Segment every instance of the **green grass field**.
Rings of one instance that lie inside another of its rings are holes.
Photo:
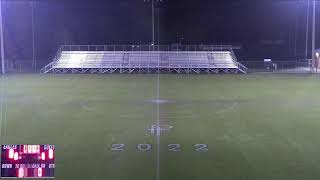
[[[297,75],[160,75],[160,99],[168,101],[160,104],[160,123],[173,126],[170,131],[161,134],[159,149],[160,159],[157,159],[157,136],[148,132],[148,128],[157,122],[157,104],[150,101],[157,98],[157,75],[10,75],[1,79],[0,90],[2,94],[0,101],[2,105],[1,132],[1,144],[54,144],[56,148],[56,180],[157,180],[157,162],[160,166],[159,176],[161,180],[314,180],[320,180],[320,76]],[[152,144],[152,150],[145,152],[137,150],[137,144]],[[207,144],[209,150],[204,152],[196,152],[193,144]],[[110,151],[111,144],[126,144],[124,151]],[[168,144],[181,144],[180,152],[168,152]]]

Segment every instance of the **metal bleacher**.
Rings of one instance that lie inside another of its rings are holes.
[[[215,48],[207,49],[197,47],[193,48],[187,48],[176,50],[171,50],[169,46],[160,47],[150,46],[135,48],[132,46],[124,46],[121,48],[115,46],[111,49],[112,46],[106,46],[93,48],[90,46],[82,50],[80,46],[74,49],[74,46],[62,46],[59,50],[55,59],[41,70],[41,73],[125,73],[194,73],[198,74],[207,73],[247,73],[247,68],[238,62],[231,47],[226,48],[211,46]]]

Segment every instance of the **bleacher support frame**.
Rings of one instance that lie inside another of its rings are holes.
[[[127,74],[140,73],[164,73],[187,74],[206,74],[229,73],[247,73],[247,68],[243,65],[237,61],[236,57],[233,50],[241,48],[227,45],[189,45],[185,46],[177,45],[172,46],[162,45],[157,46],[145,45],[62,45],[59,49],[56,56],[53,61],[43,68],[40,72],[44,74],[49,73],[59,74],[74,73],[82,74],[87,73],[94,74],[98,73],[103,74],[107,74],[118,73],[122,74],[127,73]],[[236,66],[235,68],[223,67],[223,65],[218,68],[205,65],[186,65],[177,67],[177,66],[172,67],[163,63],[163,59],[159,61],[157,65],[152,65],[148,64],[148,66],[144,65],[145,66],[140,65],[130,66],[127,57],[124,55],[128,53],[139,52],[150,52],[150,54],[159,52],[161,57],[164,58],[167,56],[165,52],[171,53],[178,52],[183,52],[187,54],[188,60],[191,53],[203,52],[207,52],[209,53],[214,51],[230,51]],[[93,51],[124,52],[123,62],[119,65],[111,65],[107,68],[56,68],[55,64],[63,51]]]

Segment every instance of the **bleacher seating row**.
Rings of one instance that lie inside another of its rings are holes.
[[[62,51],[57,59],[51,65],[51,69],[92,69],[115,68],[159,68],[163,69],[170,68],[201,68],[224,69],[239,69],[239,64],[233,55],[231,51],[128,51]],[[51,71],[47,69],[45,73]]]

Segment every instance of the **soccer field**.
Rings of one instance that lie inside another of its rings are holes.
[[[205,180],[211,179],[227,180],[320,180],[320,77],[308,75],[159,75],[159,89],[157,89],[158,75],[34,75],[11,75],[1,78],[0,86],[1,118],[1,144],[55,144],[55,175],[58,180]],[[150,127],[158,123],[165,128],[160,135],[151,133]],[[157,102],[158,94],[161,102]]]

